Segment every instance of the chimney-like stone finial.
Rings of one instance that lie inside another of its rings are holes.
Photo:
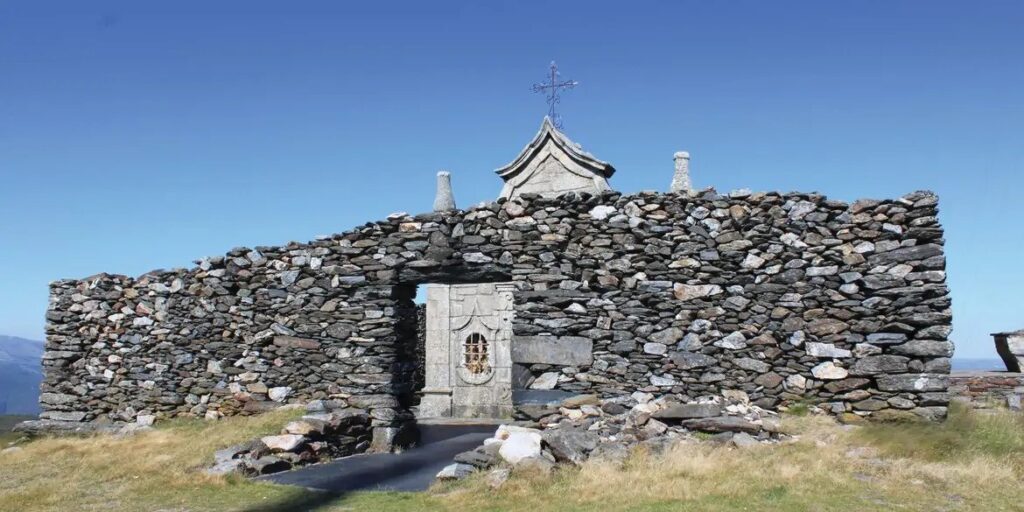
[[[692,186],[689,174],[689,164],[690,156],[688,152],[684,151],[679,151],[674,154],[674,158],[675,168],[673,178],[670,187],[670,192],[677,193],[692,193]]]
[[[437,187],[435,199],[433,205],[433,212],[442,212],[456,210],[450,177],[450,173],[446,171],[441,171],[437,173]]]

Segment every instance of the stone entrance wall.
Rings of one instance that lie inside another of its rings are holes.
[[[737,193],[725,197],[710,191],[696,197],[674,194],[575,196],[546,199],[528,195],[463,211],[391,218],[319,240],[280,247],[238,248],[188,269],[157,271],[135,278],[105,274],[51,283],[42,403],[45,418],[79,421],[130,420],[139,414],[216,416],[258,411],[285,401],[336,400],[369,411],[377,428],[389,428],[409,418],[401,398],[408,395],[416,376],[416,338],[403,333],[400,324],[410,318],[409,284],[510,281],[516,283],[512,353],[524,385],[614,396],[639,390],[692,396],[728,389],[744,389],[760,406],[771,407],[793,400],[824,402],[836,413],[898,409],[933,418],[943,415],[948,399],[950,302],[945,282],[942,230],[937,220],[937,197],[919,192],[894,200],[844,203],[809,194]]]

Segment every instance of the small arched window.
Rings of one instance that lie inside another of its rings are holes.
[[[476,333],[472,333],[466,339],[464,345],[464,365],[467,370],[473,374],[482,374],[489,371],[488,356],[488,342],[483,335]]]

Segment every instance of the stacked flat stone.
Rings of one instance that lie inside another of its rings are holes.
[[[423,282],[515,281],[514,345],[547,342],[562,348],[543,362],[531,357],[517,360],[518,385],[590,394],[606,399],[639,393],[674,394],[682,401],[727,390],[743,390],[755,405],[769,410],[792,401],[814,401],[835,414],[943,417],[948,401],[951,316],[936,195],[922,191],[894,200],[842,203],[819,195],[708,191],[696,194],[567,194],[551,199],[528,194],[472,208],[412,216],[400,213],[335,236],[278,247],[238,248],[185,269],[155,271],[136,278],[106,274],[51,283],[42,401],[44,419],[64,421],[134,421],[138,415],[211,417],[258,412],[285,403],[336,400],[369,413],[378,440],[392,440],[412,416],[408,407],[419,372],[412,287]]]

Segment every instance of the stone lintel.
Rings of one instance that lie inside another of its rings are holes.
[[[515,336],[512,341],[511,353],[513,362],[518,363],[535,363],[572,366],[592,364],[593,356],[593,343],[589,338],[574,336]]]

